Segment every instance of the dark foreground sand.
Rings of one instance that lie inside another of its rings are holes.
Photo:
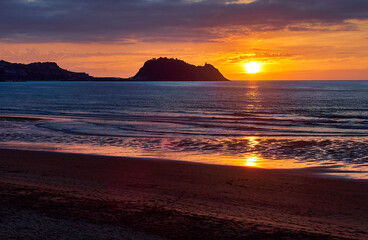
[[[368,181],[362,181],[322,177],[317,174],[322,170],[315,169],[293,170],[270,170],[179,162],[42,152],[11,150],[0,150],[0,239],[218,239],[368,239]]]

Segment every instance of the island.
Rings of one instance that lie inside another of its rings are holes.
[[[85,73],[78,73],[65,70],[59,67],[56,63],[52,62],[45,62],[43,63],[39,62],[28,64],[11,63],[1,60],[0,63],[0,81],[90,81],[94,79],[93,77]]]
[[[178,59],[168,58],[161,58],[156,59],[156,58],[146,61],[144,65],[138,72],[131,80],[142,81],[228,81],[220,72],[220,71],[210,64],[206,64],[203,66],[197,66],[189,64],[183,61]]]
[[[229,81],[220,72],[220,71],[210,64],[206,64],[203,66],[195,66],[178,59],[161,57],[151,59],[145,62],[136,75],[130,78],[108,77],[93,77],[86,73],[73,72],[60,68],[56,62],[39,62],[28,64],[12,63],[1,60],[0,63],[0,81]]]

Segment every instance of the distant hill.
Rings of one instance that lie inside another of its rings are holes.
[[[155,58],[147,61],[134,77],[130,78],[131,80],[140,81],[228,81],[215,67],[209,64],[205,64],[204,66],[197,66],[189,64],[181,60],[176,59],[162,58]]]
[[[0,81],[50,81],[54,80],[63,81],[86,81],[93,80],[94,78],[85,73],[77,73],[68,71],[61,68],[55,63],[51,62],[40,63],[22,64],[6,62],[1,60],[0,63]]]
[[[216,68],[209,64],[205,64],[204,66],[195,66],[178,59],[160,58],[148,60],[135,76],[127,79],[122,78],[102,77],[94,77],[84,73],[73,72],[60,68],[55,62],[46,62],[42,63],[38,62],[29,64],[12,63],[1,60],[0,63],[0,81],[228,81]]]

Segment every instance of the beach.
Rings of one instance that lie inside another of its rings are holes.
[[[0,239],[22,239],[23,234],[29,234],[27,239],[64,239],[63,236],[72,236],[76,228],[80,238],[97,239],[287,239],[366,239],[368,235],[368,181],[337,178],[321,174],[328,169],[311,168],[288,170],[272,170],[246,167],[226,166],[154,159],[146,159],[35,151],[0,149],[1,218],[0,223]],[[36,222],[40,229],[36,231],[29,231],[24,227]],[[10,231],[7,227],[9,219],[14,223]],[[55,224],[41,224],[46,218]],[[46,238],[37,236],[41,231]]]
[[[320,240],[368,240],[368,0],[321,0],[317,1],[267,0],[137,0],[133,1],[71,0],[56,1],[36,0],[0,0],[0,240]]]

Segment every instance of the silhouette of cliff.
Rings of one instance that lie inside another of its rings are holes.
[[[68,71],[61,68],[55,63],[52,62],[24,64],[12,63],[0,60],[0,81],[49,81],[53,80],[64,81],[85,81],[92,80],[94,78],[85,73],[77,73]]]
[[[135,76],[129,79],[140,81],[228,81],[215,67],[209,64],[205,64],[204,66],[195,66],[187,63],[181,60],[176,59],[162,58],[148,60]]]
[[[24,64],[12,63],[1,60],[0,63],[0,81],[228,81],[216,68],[209,64],[205,64],[204,66],[195,66],[178,59],[160,58],[148,60],[135,76],[128,79],[108,77],[93,77],[85,73],[79,73],[73,72],[60,68],[56,63],[52,62]]]

